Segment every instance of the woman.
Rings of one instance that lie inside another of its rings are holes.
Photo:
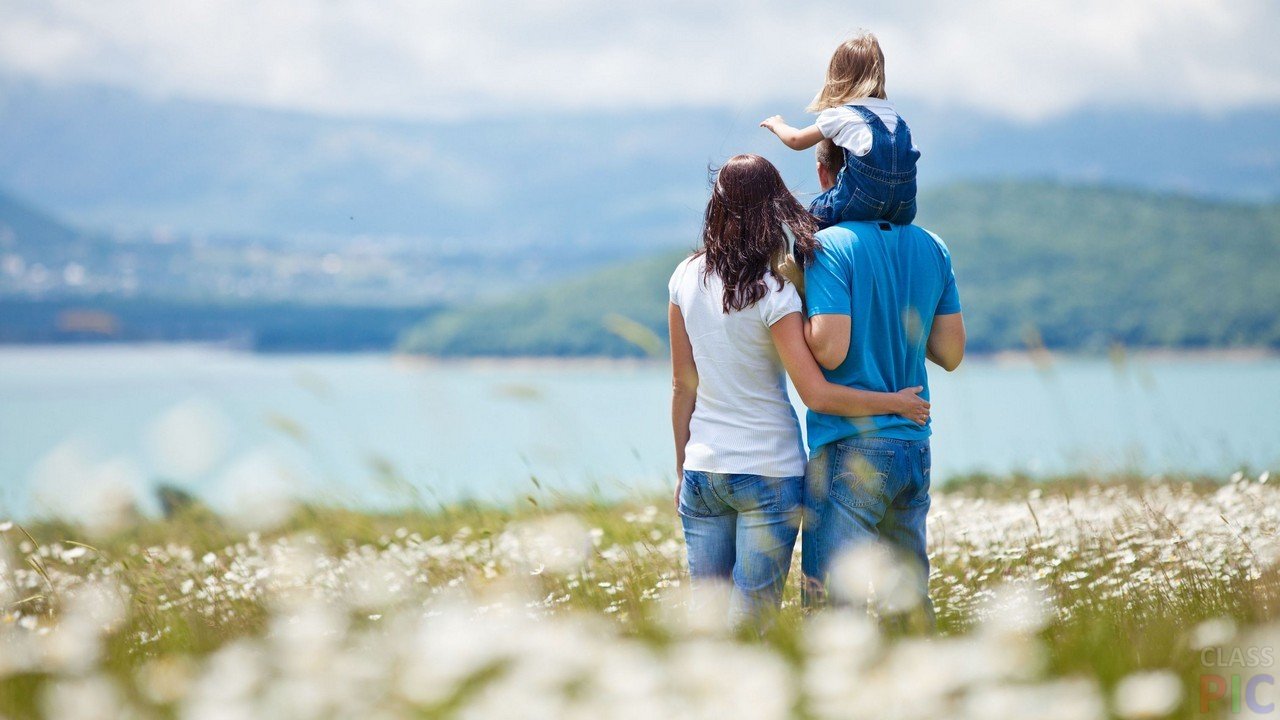
[[[673,376],[672,419],[675,437],[677,478],[676,503],[686,538],[689,567],[695,586],[711,581],[731,581],[730,622],[738,626],[776,610],[789,568],[799,525],[805,458],[798,419],[789,400],[783,370],[790,375],[805,404],[816,411],[853,417],[895,413],[924,424],[930,405],[918,396],[919,386],[894,393],[863,391],[826,382],[805,341],[801,298],[773,267],[772,261],[787,252],[787,230],[794,238],[794,254],[803,267],[817,248],[814,220],[789,193],[775,167],[761,156],[737,155],[720,168],[705,215],[702,249],[681,263],[671,277],[669,315]]]

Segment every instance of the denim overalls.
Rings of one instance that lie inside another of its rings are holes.
[[[809,208],[823,229],[841,222],[882,220],[901,225],[912,224],[916,214],[916,166],[920,153],[913,146],[910,129],[899,115],[894,132],[890,132],[875,112],[860,105],[849,105],[863,117],[872,135],[872,147],[864,157],[858,157],[844,149],[845,162],[837,177],[835,186],[815,198]]]

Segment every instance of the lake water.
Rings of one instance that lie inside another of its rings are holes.
[[[504,503],[526,496],[590,491],[612,496],[670,483],[669,379],[662,364],[556,363],[424,363],[386,356],[260,356],[196,347],[60,347],[0,349],[0,514],[23,516],[85,497],[94,485],[107,482],[143,488],[164,476],[217,502],[226,494],[287,485],[327,500],[378,505],[409,500],[415,491],[426,504],[468,497]],[[1061,359],[1038,365],[1026,360],[971,359],[955,374],[933,371],[935,478],[976,471],[1050,473],[1080,470],[1201,471],[1225,477],[1241,465],[1261,469],[1280,466],[1280,359],[1169,358]]]

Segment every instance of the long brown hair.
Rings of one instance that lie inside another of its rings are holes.
[[[815,220],[800,204],[787,188],[777,170],[768,160],[757,155],[745,154],[730,158],[718,171],[705,215],[701,252],[706,256],[706,274],[715,273],[724,283],[723,308],[726,313],[749,307],[763,298],[768,292],[765,276],[771,274],[781,290],[785,279],[773,268],[773,260],[787,249],[787,229],[794,238],[793,253],[801,267],[809,265],[819,245],[814,235],[817,228]]]
[[[819,112],[823,110],[842,106],[854,99],[863,97],[886,98],[885,85],[885,61],[883,52],[875,35],[868,32],[863,32],[847,40],[836,49],[831,58],[823,87],[808,108],[808,112]]]

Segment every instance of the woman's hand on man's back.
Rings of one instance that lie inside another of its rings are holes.
[[[920,396],[924,386],[915,386],[898,391],[895,395],[901,404],[901,409],[896,413],[920,425],[926,424],[930,417],[930,403]]]

